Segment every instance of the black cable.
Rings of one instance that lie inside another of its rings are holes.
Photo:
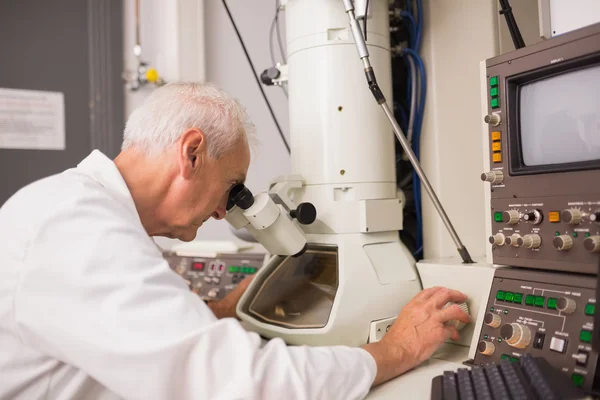
[[[504,15],[506,20],[507,25],[513,41],[515,48],[518,49],[525,47],[525,44],[517,24],[513,14],[512,9],[508,1],[509,0],[500,0],[501,9],[499,12],[500,15]]]
[[[262,85],[252,62],[249,54],[239,31],[227,4],[226,0],[222,0],[222,2],[235,31],[252,71],[253,75],[258,86],[260,90],[272,117],[281,138],[288,152],[291,153],[289,145],[284,135],[276,117],[269,101],[263,89]]]

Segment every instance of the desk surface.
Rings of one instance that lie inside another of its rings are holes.
[[[429,400],[431,396],[431,385],[433,377],[443,374],[444,371],[467,367],[461,363],[468,358],[468,347],[447,344],[438,351],[434,355],[431,359],[425,362],[415,369],[404,374],[399,377],[377,387],[371,390],[367,398],[370,400],[398,400],[402,399],[421,400]]]

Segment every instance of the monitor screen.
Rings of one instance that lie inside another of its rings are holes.
[[[519,92],[520,122],[520,134],[523,162],[524,166],[536,166],[571,163],[600,160],[600,66],[596,66],[565,73],[522,85]]]

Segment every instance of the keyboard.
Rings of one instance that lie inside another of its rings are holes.
[[[481,366],[474,366],[470,369],[462,368],[455,371],[445,371],[443,375],[435,377],[432,382],[431,400],[544,400],[568,400],[585,398],[585,393],[576,387],[564,373],[552,366],[544,358],[525,355],[517,362],[511,362],[503,359],[499,364],[488,364]]]

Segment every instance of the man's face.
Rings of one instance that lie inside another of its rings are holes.
[[[203,144],[197,145],[191,139],[191,144],[185,142],[188,138],[184,135],[179,154],[179,173],[173,184],[173,193],[167,206],[172,210],[167,210],[169,231],[166,236],[189,242],[195,238],[198,228],[211,217],[219,220],[224,218],[226,214],[226,205],[230,190],[234,185],[244,182],[250,161],[250,154],[247,143],[242,140],[217,160],[209,156]]]

